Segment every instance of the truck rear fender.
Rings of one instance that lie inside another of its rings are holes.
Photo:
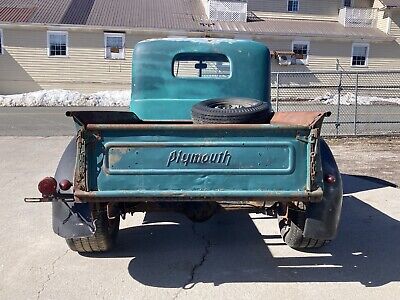
[[[58,235],[64,238],[68,238],[85,237],[93,235],[94,229],[89,204],[87,203],[64,202],[60,201],[54,201],[52,204],[53,231]],[[55,179],[59,182],[64,179],[68,179],[71,183],[73,181],[76,158],[76,151],[77,147],[76,142],[76,138],[74,137],[67,146],[59,162],[55,175]],[[62,192],[72,194],[72,187],[70,191]]]
[[[338,228],[342,206],[343,192],[342,182],[340,173],[333,155],[327,143],[322,139],[320,139],[320,156],[322,167],[323,175],[333,175],[337,180],[333,183],[324,183],[323,198],[321,202],[317,203],[310,203],[307,209],[305,226],[304,231],[304,237],[323,240],[331,240],[335,238]]]

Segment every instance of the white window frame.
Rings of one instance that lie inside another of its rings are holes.
[[[293,52],[294,48],[294,45],[297,44],[307,45],[307,58],[305,59],[296,59],[296,64],[299,65],[307,65],[309,64],[310,48],[310,41],[299,40],[296,40],[292,41],[291,49]]]
[[[300,8],[300,0],[287,0],[287,11],[292,13],[296,13],[299,12]],[[297,10],[289,10],[289,1],[297,1]]]
[[[350,62],[350,66],[353,68],[364,68],[368,67],[369,58],[369,54],[370,46],[368,43],[354,43],[353,42],[352,47]],[[354,49],[356,47],[366,47],[367,49],[366,54],[365,65],[353,65],[353,61]]]
[[[47,56],[50,58],[62,58],[69,57],[69,35],[68,31],[47,31]],[[66,37],[66,55],[50,55],[50,35],[65,35]]]
[[[0,27],[0,56],[4,54],[4,38],[3,31]]]
[[[104,59],[109,60],[125,60],[125,51],[126,45],[125,47],[126,34],[124,33],[120,33],[104,32]],[[121,57],[107,57],[107,37],[122,37],[123,48],[122,49]]]

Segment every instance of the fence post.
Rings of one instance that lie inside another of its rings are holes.
[[[275,111],[278,112],[279,106],[279,90],[280,78],[279,74],[281,73],[277,72],[276,75],[276,104]]]
[[[354,122],[354,135],[357,135],[357,129],[358,111],[358,93],[359,77],[359,73],[357,73],[356,76],[355,97],[355,105]]]
[[[335,123],[336,131],[336,135],[337,137],[339,133],[340,119],[340,108],[341,96],[341,92],[343,89],[342,84],[342,80],[343,72],[341,71],[340,73],[338,89],[338,101],[337,108],[336,125]]]

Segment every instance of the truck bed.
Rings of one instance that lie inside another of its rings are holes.
[[[121,113],[117,118],[97,112],[70,112],[78,125],[78,151],[75,176],[75,199],[81,201],[202,201],[225,200],[278,201],[283,202],[297,200],[319,202],[322,197],[322,178],[314,173],[320,168],[319,162],[315,155],[317,144],[319,127],[324,115],[323,113],[310,113],[305,117],[295,113],[291,118],[281,114],[276,115],[270,124],[242,124],[238,125],[220,124],[199,125],[188,122],[149,123],[143,122],[130,113]],[[121,121],[109,123],[108,118]]]

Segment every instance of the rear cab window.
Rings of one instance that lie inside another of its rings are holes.
[[[173,61],[172,72],[174,77],[185,78],[204,78],[227,79],[231,77],[231,64],[227,56],[222,54],[208,53],[181,53],[176,55]]]

